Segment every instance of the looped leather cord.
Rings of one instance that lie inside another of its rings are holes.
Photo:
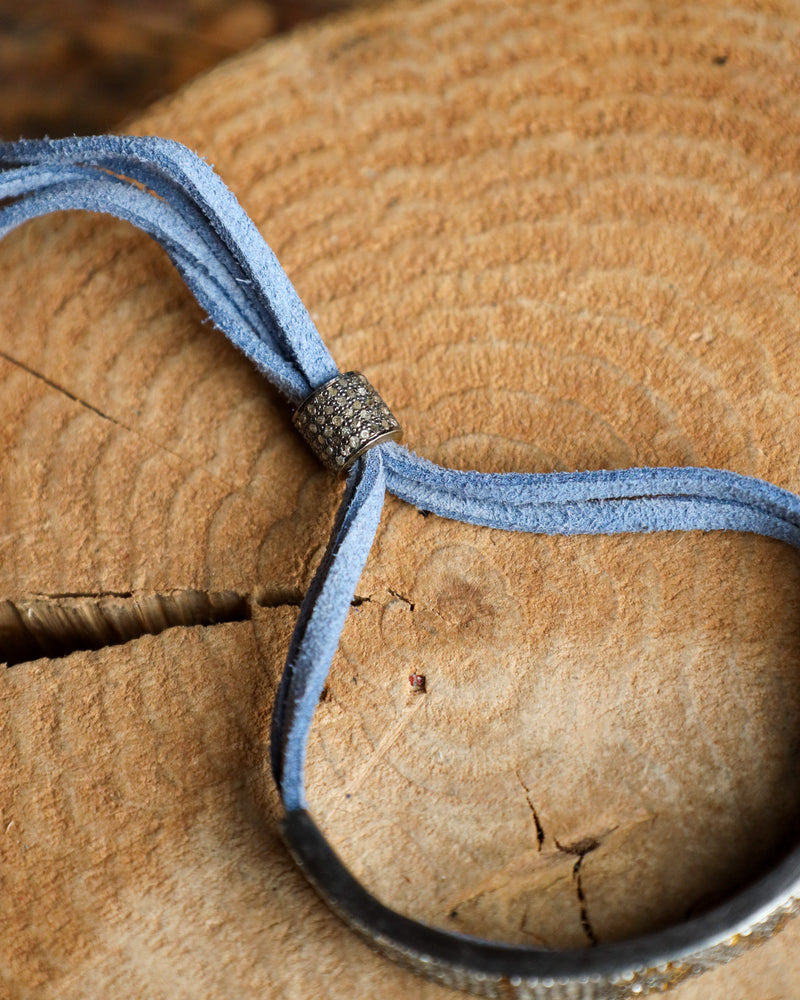
[[[353,879],[324,839],[307,810],[303,779],[310,726],[354,592],[377,529],[386,492],[441,516],[507,530],[554,534],[603,534],[681,530],[735,530],[763,534],[800,548],[800,497],[759,479],[707,468],[637,468],[615,471],[538,474],[485,474],[444,469],[393,443],[383,443],[368,451],[351,469],[329,544],[300,609],[273,713],[271,756],[273,773],[286,811],[283,834],[299,865],[331,907],[380,951],[435,979],[485,996],[615,999],[656,991],[730,957],[780,926],[800,898],[800,846],[759,880],[703,916],[653,934],[591,949],[559,952],[502,945],[427,927],[384,907]],[[8,202],[0,212],[0,236],[31,218],[64,209],[81,209],[118,216],[148,233],[164,248],[209,317],[294,406],[339,372],[284,271],[232,194],[204,161],[177,143],[160,138],[102,137],[0,144],[0,198]]]

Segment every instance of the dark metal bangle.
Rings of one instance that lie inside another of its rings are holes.
[[[555,951],[506,945],[430,927],[398,914],[375,899],[347,870],[304,808],[288,811],[282,824],[282,835],[298,866],[331,909],[376,950],[418,973],[446,985],[484,997],[520,1000],[622,1000],[663,992],[685,979],[727,961],[772,936],[800,907],[800,847],[796,848],[772,870],[708,913],[672,927],[625,941],[578,950]]]

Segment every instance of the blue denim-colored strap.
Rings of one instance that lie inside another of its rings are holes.
[[[357,584],[377,530],[385,496],[385,479],[381,447],[375,447],[356,463],[348,478],[344,494],[327,548],[302,604],[291,641],[285,669],[274,705],[272,731],[272,767],[274,776],[287,809],[305,808],[304,777],[307,742],[312,721]]]
[[[720,470],[697,468],[649,468],[572,473],[486,474],[445,469],[389,442],[368,453],[351,474],[331,541],[301,610],[274,714],[272,766],[287,805],[304,806],[303,767],[309,728],[353,593],[372,541],[385,488],[410,503],[442,516],[496,528],[554,534],[597,534],[674,530],[736,530],[760,533],[800,547],[800,497],[763,481]],[[32,218],[58,210],[79,209],[109,214],[132,223],[162,245],[210,318],[293,404],[338,371],[307,313],[275,257],[237,201],[207,163],[178,143],[160,138],[100,137],[0,144],[0,198],[7,202],[0,212],[0,236]]]
[[[492,527],[548,534],[606,534],[676,530],[735,530],[757,532],[800,547],[800,496],[753,477],[709,468],[637,468],[566,473],[515,474],[483,474],[442,468],[391,442],[383,446],[388,491],[418,507],[446,517]]]
[[[237,346],[254,359],[260,370],[294,403],[300,402],[311,390],[334,376],[338,370],[283,269],[241,206],[207,163],[177,142],[156,138],[102,136],[98,137],[0,143],[0,166],[16,167],[0,197],[17,197],[27,170],[29,196],[0,214],[2,233],[39,214],[76,207],[115,215],[144,229],[164,246],[210,317]],[[182,251],[213,274],[217,285],[237,284],[260,321],[257,339],[266,344],[266,350],[242,331],[241,318],[214,307],[214,297],[195,266],[182,268],[167,237],[149,225],[142,225],[142,207],[133,204],[135,194],[145,194],[152,203],[151,213],[167,231],[171,221],[190,230]],[[130,181],[134,180],[153,193],[148,195]],[[90,192],[90,178],[103,186],[97,186]],[[82,199],[74,191],[86,189]],[[83,167],[83,179],[75,172]]]
[[[726,471],[703,468],[640,468],[569,473],[486,474],[442,468],[391,442],[370,450],[351,470],[329,544],[299,612],[273,714],[272,768],[284,805],[294,815],[305,809],[304,776],[307,743],[313,717],[356,586],[378,526],[386,489],[412,504],[445,517],[508,530],[555,534],[602,534],[680,530],[736,530],[763,534],[800,548],[800,497],[764,481]],[[160,138],[102,137],[0,144],[0,201],[0,236],[36,216],[67,208],[106,213],[128,221],[153,237],[163,247],[210,318],[292,403],[298,403],[338,370],[282,268],[234,197],[206,162],[179,144]]]

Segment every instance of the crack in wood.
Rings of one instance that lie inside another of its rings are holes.
[[[0,357],[12,365],[18,368],[80,406],[112,424],[142,440],[149,440],[139,430],[108,414],[33,368],[4,351],[0,349]],[[188,457],[174,451],[162,442],[156,440],[151,442],[163,452],[180,462],[189,465],[193,472],[200,467],[203,472],[233,490],[238,487],[203,466],[198,466]]]
[[[259,586],[254,589],[250,598],[253,603],[262,608],[274,608],[288,606],[299,607],[304,599],[305,593],[301,589],[277,585],[272,587]]]
[[[598,941],[590,920],[588,912],[588,906],[582,880],[582,865],[586,854],[582,854],[576,861],[573,870],[573,875],[576,885],[576,893],[580,907],[580,913],[579,915],[581,926],[591,946],[596,946]]]
[[[537,812],[531,797],[530,791],[523,781],[519,772],[515,770],[515,774],[524,792],[527,804],[531,812],[535,827],[536,833],[538,851],[541,853],[545,839],[545,833]]]
[[[252,595],[232,591],[206,592],[191,588],[163,594],[144,594],[136,596],[128,592],[71,593],[40,595],[29,601],[0,600],[0,662],[12,667],[41,658],[59,658],[81,650],[94,650],[125,643],[144,635],[156,635],[175,627],[209,626],[251,620],[254,607],[298,607],[303,596],[291,589],[256,590]]]
[[[391,588],[387,588],[390,595],[399,600],[407,605],[412,612],[415,610],[415,604],[411,600],[395,590]]]
[[[113,417],[105,413],[95,406],[79,397],[64,387],[4,351],[0,350],[0,356],[9,363],[19,368],[81,406],[110,422],[127,430],[131,429]]]
[[[131,598],[133,595],[132,591],[106,591],[102,592],[94,591],[77,591],[73,592],[36,592],[31,595],[36,600],[90,599],[117,598]]]
[[[131,591],[107,591],[37,592],[27,601],[0,600],[0,663],[10,667],[42,658],[59,658],[81,650],[94,650],[125,643],[146,634],[155,635],[174,627],[211,626],[224,623],[251,620],[254,606],[261,608],[300,607],[305,594],[297,588],[260,586],[248,595],[233,591],[206,592],[191,588],[160,594],[135,594]],[[356,595],[350,603],[354,608],[369,602],[370,598]]]
[[[587,901],[582,879],[582,867],[585,857],[600,846],[602,840],[592,837],[586,837],[575,843],[567,845],[562,845],[556,840],[556,846],[561,853],[578,855],[573,867],[573,875],[579,907],[579,917],[582,929],[591,947],[598,945],[598,940],[589,917]]]

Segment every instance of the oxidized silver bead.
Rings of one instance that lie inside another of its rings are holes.
[[[298,407],[293,416],[293,424],[318,458],[330,470],[342,475],[368,449],[387,440],[399,440],[402,434],[399,424],[377,392],[363,374],[351,371],[337,376],[318,388]]]

